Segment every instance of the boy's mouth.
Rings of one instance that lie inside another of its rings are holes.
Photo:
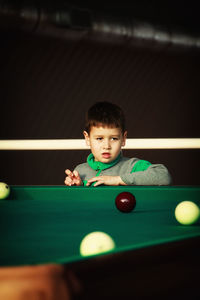
[[[102,152],[102,157],[107,159],[111,157],[111,154],[106,152],[104,152],[103,154]]]

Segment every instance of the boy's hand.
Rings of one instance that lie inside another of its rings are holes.
[[[76,185],[74,186],[79,186],[83,185],[82,181],[78,172],[77,170],[76,172],[76,170],[72,172],[68,169],[66,170],[65,171],[66,175],[67,175],[64,182],[67,186],[71,186]]]
[[[86,185],[88,186],[94,182],[97,182],[94,185],[94,186],[103,185],[101,184],[115,186],[122,185],[126,185],[122,180],[120,176],[97,176],[99,177],[94,177],[89,180],[88,181]]]

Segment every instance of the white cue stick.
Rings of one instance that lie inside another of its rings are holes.
[[[86,150],[90,148],[86,145],[84,139],[47,139],[37,140],[33,139],[31,140],[0,140],[0,150]],[[200,149],[200,138],[130,138],[126,140],[126,145],[122,149]]]

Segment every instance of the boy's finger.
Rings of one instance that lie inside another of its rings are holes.
[[[95,182],[94,186],[95,186],[99,185],[103,183],[101,177],[94,177],[90,179],[89,179],[86,185],[87,186],[88,186],[94,182]]]
[[[88,183],[96,182],[95,181],[99,180],[99,177],[94,177],[90,179],[89,178]]]
[[[86,185],[86,186],[90,186],[91,183],[88,181]]]
[[[73,173],[68,169],[66,170],[65,171],[65,172],[68,176],[73,177]]]
[[[65,184],[70,186],[72,184],[72,180],[68,177],[67,177],[64,182]]]
[[[73,171],[73,175],[76,177],[79,177],[79,175],[78,171],[74,170],[76,171]]]
[[[94,185],[94,187],[98,186],[103,184],[103,181],[97,181]]]

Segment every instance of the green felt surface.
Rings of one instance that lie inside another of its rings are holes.
[[[200,206],[200,187],[103,187],[92,188],[80,187],[47,186],[11,186],[11,193],[8,199],[0,201],[0,266],[19,265],[45,263],[51,262],[62,263],[74,262],[83,259],[79,253],[80,242],[86,234],[95,231],[103,231],[109,234],[115,240],[116,248],[111,252],[117,252],[145,247],[158,244],[194,237],[200,235],[200,221],[191,226],[185,226],[178,224],[174,216],[174,211],[177,204],[182,201],[187,200],[193,201]],[[115,206],[115,198],[121,191],[128,191],[134,194],[137,202],[135,210],[130,213],[121,213]]]

